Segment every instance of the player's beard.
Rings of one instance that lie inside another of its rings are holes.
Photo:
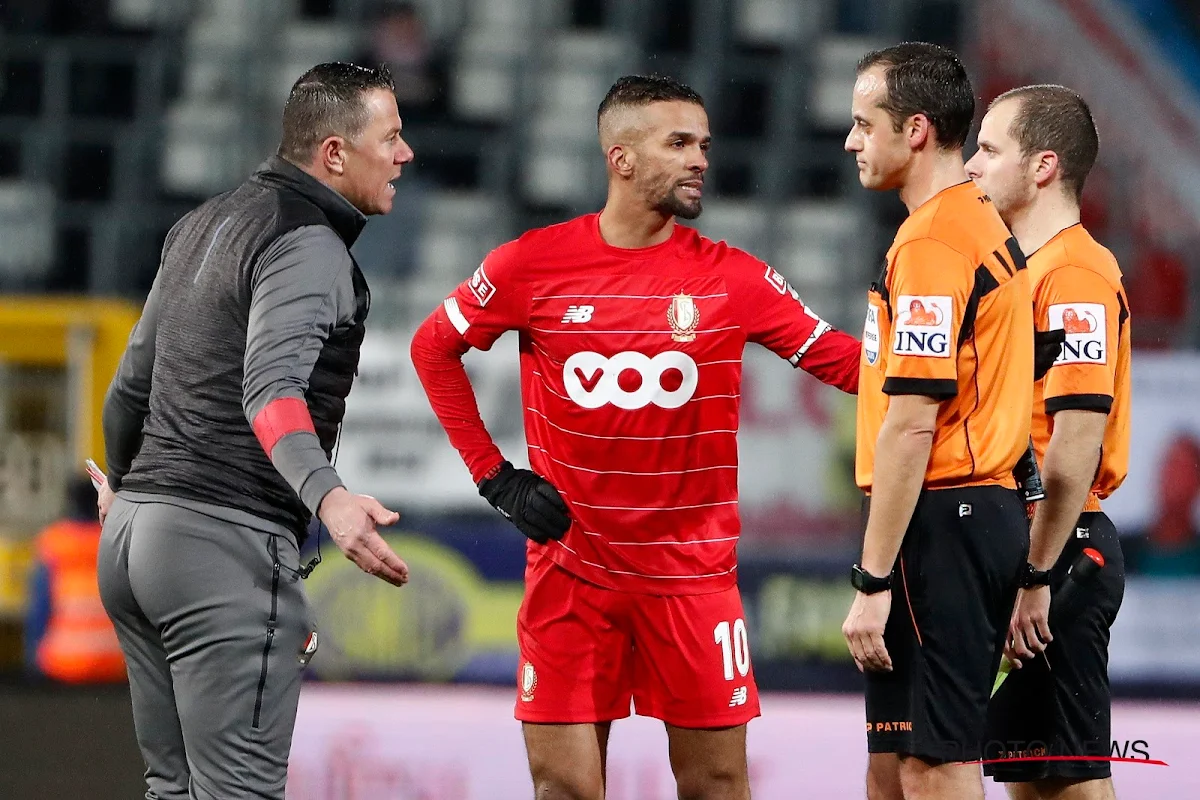
[[[652,206],[656,212],[666,215],[671,215],[682,219],[691,220],[698,218],[702,211],[702,201],[698,199],[693,202],[684,201],[677,195],[681,185],[675,181],[671,184],[658,200]],[[694,180],[694,177],[687,180]]]

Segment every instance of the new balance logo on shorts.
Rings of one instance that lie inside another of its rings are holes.
[[[595,308],[591,305],[570,305],[567,309],[561,321],[563,323],[585,323],[591,321]]]
[[[746,686],[738,686],[733,692],[732,697],[729,703],[729,707],[734,707],[744,705],[746,704],[748,697],[748,690]]]

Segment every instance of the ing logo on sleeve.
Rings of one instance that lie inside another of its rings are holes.
[[[1055,364],[1088,363],[1103,364],[1107,362],[1107,340],[1106,309],[1103,303],[1067,303],[1050,305],[1048,311],[1049,329],[1063,329],[1067,336]]]
[[[950,296],[922,296],[902,295],[897,298],[896,322],[892,344],[892,353],[909,356],[950,358],[951,352],[950,343],[953,302]]]

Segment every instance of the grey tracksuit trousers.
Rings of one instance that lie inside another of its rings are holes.
[[[116,629],[127,664],[137,739],[146,762],[147,800],[234,800],[238,798],[283,799],[303,668],[315,644],[314,618],[298,576],[299,556],[293,536],[282,527],[237,510],[174,497],[121,492],[115,500],[103,528],[98,565],[100,594]]]

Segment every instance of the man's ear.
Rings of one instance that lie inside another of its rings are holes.
[[[636,153],[629,147],[619,144],[610,146],[606,154],[608,162],[612,170],[619,175],[627,178],[631,176],[636,162]]]
[[[1056,178],[1061,176],[1059,158],[1056,152],[1050,151],[1044,151],[1031,156],[1034,167],[1033,177],[1037,186],[1041,188]]]
[[[924,114],[916,114],[905,121],[903,129],[911,149],[915,151],[923,148],[931,139],[934,135],[932,124]]]
[[[332,174],[339,175],[344,174],[346,154],[345,141],[341,136],[329,136],[318,145],[318,161],[325,170]]]

